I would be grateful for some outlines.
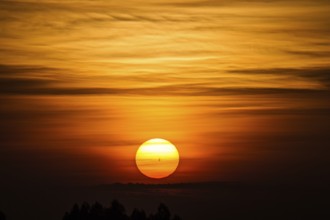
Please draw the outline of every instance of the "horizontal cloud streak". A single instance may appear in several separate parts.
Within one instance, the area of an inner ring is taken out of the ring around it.
[[[330,67],[325,66],[327,67],[313,67],[296,69],[294,68],[282,68],[262,69],[251,69],[231,70],[228,72],[233,73],[254,74],[259,74],[278,75],[295,76],[308,78],[312,80],[316,80],[324,84],[328,87],[330,86]]]
[[[72,74],[64,73],[69,70],[51,68],[36,66],[20,66],[0,65],[0,93],[4,95],[74,95],[161,95],[199,96],[246,95],[270,95],[274,94],[281,95],[289,94],[293,95],[306,94],[312,95],[327,96],[329,92],[328,89],[316,88],[298,88],[276,87],[258,87],[237,85],[235,88],[225,84],[215,84],[207,81],[203,82],[202,78],[196,78],[196,80],[200,79],[200,83],[170,83],[166,85],[160,85],[144,87],[136,87],[132,86],[120,87],[113,87],[109,86],[105,87],[99,86],[98,87],[90,85],[82,87],[78,84],[94,78],[80,79]],[[302,77],[318,81],[328,86],[330,81],[328,68],[291,69],[287,68],[276,68],[272,69],[253,69],[231,70],[228,71],[229,74],[245,74],[253,76],[257,74],[270,75],[292,75],[298,77]],[[101,77],[101,79],[114,80],[131,80],[142,83],[151,79],[151,76],[123,76],[113,78],[111,77],[107,78]],[[159,82],[163,78],[159,78],[154,81]],[[68,80],[70,80],[71,86],[67,86]]]

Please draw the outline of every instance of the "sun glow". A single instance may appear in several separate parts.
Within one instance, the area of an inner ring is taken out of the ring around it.
[[[136,164],[141,173],[148,177],[157,179],[164,178],[170,175],[175,171],[178,166],[179,162],[179,154],[175,146],[168,141],[160,138],[154,138],[156,139],[151,139],[143,143],[139,148],[136,154]]]

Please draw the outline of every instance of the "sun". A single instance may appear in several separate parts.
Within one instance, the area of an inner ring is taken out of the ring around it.
[[[142,144],[139,148],[136,153],[136,164],[141,173],[150,178],[159,179],[167,177],[173,173],[174,173],[178,166],[179,162],[179,153],[177,149],[173,144],[168,141],[164,139],[159,138],[155,138],[147,141]]]

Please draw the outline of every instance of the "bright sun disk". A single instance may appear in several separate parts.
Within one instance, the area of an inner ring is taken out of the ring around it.
[[[166,140],[158,138],[154,138],[147,141],[142,144],[137,151],[136,156],[136,164],[141,173],[148,177],[158,179],[167,177],[173,173],[174,173],[178,166],[179,162],[179,154],[177,148],[173,144]]]

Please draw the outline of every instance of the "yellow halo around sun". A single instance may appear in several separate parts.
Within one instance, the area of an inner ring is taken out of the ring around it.
[[[179,162],[179,155],[178,151],[174,145],[165,139],[155,138],[147,141],[142,144],[137,151],[135,161],[136,159],[136,164],[141,173],[148,177],[158,179],[167,177],[173,173],[174,173],[178,166]]]

